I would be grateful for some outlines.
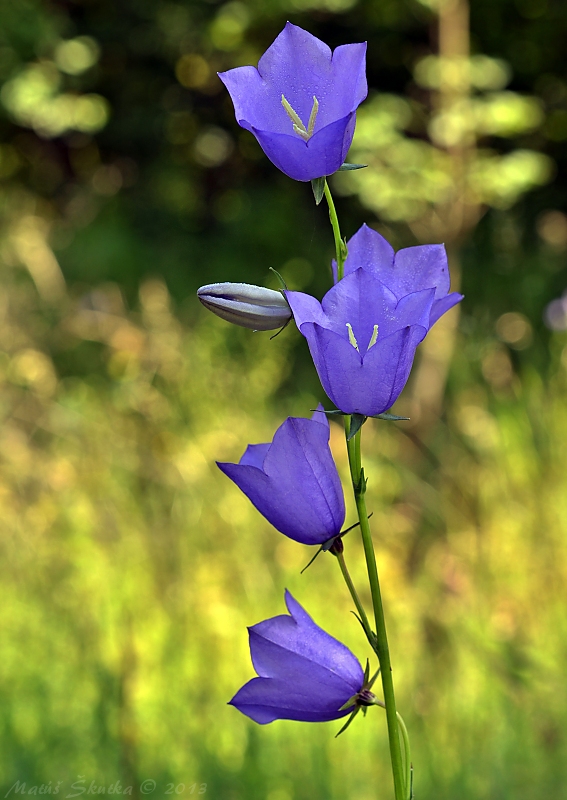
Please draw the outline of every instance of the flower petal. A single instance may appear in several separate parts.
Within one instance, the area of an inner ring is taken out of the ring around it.
[[[251,66],[243,66],[219,73],[218,76],[228,90],[233,102],[236,120],[241,127],[251,130],[255,127],[266,128],[283,133],[289,133],[290,120],[281,104],[281,96],[277,97],[268,84],[264,81],[255,67]]]
[[[310,295],[302,292],[286,290],[284,293],[289,304],[296,324],[299,329],[304,322],[314,322],[324,327],[329,326],[329,321],[319,301]]]
[[[350,713],[350,709],[341,711],[334,696],[322,698],[320,692],[314,696],[307,687],[289,683],[282,680],[267,678],[254,678],[241,688],[229,703],[259,724],[266,724],[279,719],[284,719],[308,722],[324,722],[338,719]],[[312,684],[310,688],[316,691],[317,687]],[[344,702],[350,698],[346,697]]]
[[[273,480],[274,491],[271,499],[281,516],[281,523],[301,535],[300,541],[313,544],[325,541],[340,532],[345,516],[344,498],[341,483],[328,446],[330,427],[299,418],[288,418],[277,431],[264,463],[264,471]]]
[[[320,104],[319,112],[323,124],[328,120],[337,119],[356,109],[361,102],[367,97],[368,89],[366,75],[366,56],[367,44],[363,42],[338,46],[333,52],[332,61],[332,84],[329,91]]]
[[[361,689],[364,679],[364,675],[358,660],[346,646],[320,628],[286,589],[285,600],[290,615],[280,615],[257,624],[249,628],[251,654],[254,667],[260,677],[286,679],[300,683],[316,681],[327,693],[336,692],[338,701],[345,692],[347,698]]]
[[[439,318],[464,298],[464,295],[454,292],[438,300],[434,301],[431,311],[429,325],[431,328]]]
[[[345,264],[345,276],[361,267],[374,275],[393,291],[398,298],[415,291],[431,288],[436,288],[435,298],[440,299],[446,295],[450,287],[450,280],[445,246],[441,244],[423,245],[406,248],[395,253],[390,244],[375,230],[364,224],[348,242],[348,254]]]
[[[448,293],[450,286],[450,278],[446,251],[443,244],[434,244],[409,247],[396,252],[390,287],[400,297],[411,292],[429,288],[436,288],[435,299],[443,298]]]
[[[380,333],[385,337],[402,328],[414,326],[421,326],[427,331],[429,327],[432,305],[434,301],[435,289],[431,288],[413,292],[402,297],[396,305],[395,311],[391,318],[387,318],[381,321]]]
[[[399,330],[384,339],[380,340],[365,354],[363,368],[366,374],[366,380],[374,389],[371,400],[366,411],[360,412],[369,416],[378,414],[388,410],[393,404],[399,395],[408,379],[417,346],[424,338],[427,332],[426,328],[416,325]]]
[[[272,443],[263,443],[261,444],[252,444],[248,445],[245,452],[239,461],[239,465],[244,466],[252,466],[262,470],[266,455]]]
[[[426,335],[427,329],[419,325],[404,328],[378,341],[361,357],[353,346],[333,332],[311,323],[305,323],[300,330],[307,339],[313,359],[323,387],[330,398],[340,410],[348,414],[357,413],[372,417],[389,409],[401,391],[408,378],[417,345]]]
[[[330,175],[337,171],[345,159],[353,137],[355,124],[355,111],[317,131],[307,142],[295,134],[290,135],[252,127],[248,128],[253,132],[267,157],[283,172],[293,179],[306,182],[318,177]]]
[[[367,96],[367,85],[365,71],[366,43],[358,43],[339,46],[334,52],[322,41],[303,29],[288,22],[283,30],[258,62],[258,72],[263,82],[269,86],[272,94],[280,103],[282,93],[305,124],[308,122],[313,103],[313,96],[317,97],[319,108],[315,128],[315,132],[329,124],[352,113]],[[271,131],[291,132],[291,122],[282,107],[283,117],[287,122],[285,127],[260,126]]]
[[[367,405],[370,400],[372,389],[364,383],[365,376],[361,375],[362,358],[353,346],[335,332],[313,323],[304,323],[301,327],[301,333],[306,337],[313,360],[322,385],[329,398],[343,413],[365,413],[359,408]]]
[[[278,429],[271,444],[250,445],[238,464],[216,462],[219,467],[246,495],[271,524],[284,534],[297,541],[310,545],[321,544],[340,532],[345,516],[344,498],[341,483],[328,444],[330,434],[328,421],[315,411],[316,419],[288,418]]]
[[[387,240],[376,231],[365,224],[347,242],[348,253],[344,266],[344,272],[345,276],[361,267],[381,280],[385,285],[390,286],[389,280],[384,279],[390,276],[394,263],[394,250]]]

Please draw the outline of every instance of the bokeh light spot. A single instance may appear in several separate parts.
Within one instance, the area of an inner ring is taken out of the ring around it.
[[[515,349],[523,349],[529,346],[532,340],[532,328],[528,319],[522,314],[515,312],[509,312],[500,316],[496,323],[496,331],[501,340],[505,342]]]
[[[196,161],[203,166],[208,167],[216,167],[223,163],[229,156],[233,149],[233,143],[231,138],[227,132],[220,128],[215,126],[211,126],[200,133],[195,142],[194,147],[194,156]]]
[[[60,70],[71,75],[78,75],[90,68],[98,61],[100,54],[100,48],[96,40],[88,36],[82,36],[74,39],[60,42],[55,49],[55,62]]]
[[[181,85],[190,89],[197,89],[203,87],[208,81],[211,75],[211,69],[205,59],[201,56],[197,54],[185,54],[178,60],[175,70],[176,77]]]

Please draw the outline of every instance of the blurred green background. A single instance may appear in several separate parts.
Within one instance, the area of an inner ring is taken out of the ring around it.
[[[446,241],[454,282],[467,297],[427,338],[397,410],[412,417],[405,426],[370,421],[363,430],[368,497],[382,578],[399,705],[412,735],[416,796],[423,800],[564,797],[567,780],[566,600],[567,566],[567,319],[560,303],[543,321],[547,306],[567,286],[567,4],[552,0],[428,0],[188,0],[168,3],[160,0],[4,0],[0,5],[0,473],[2,593],[0,608],[0,781],[3,797],[56,791],[62,798],[132,785],[133,796],[173,794],[228,800],[368,800],[392,796],[385,719],[376,708],[335,741],[338,724],[256,726],[225,703],[252,674],[245,626],[281,612],[287,586],[322,626],[348,644],[364,662],[369,652],[333,558],[323,556],[301,577],[311,551],[278,535],[214,466],[215,459],[238,459],[248,442],[267,441],[286,415],[306,415],[323,396],[303,340],[291,325],[277,340],[232,327],[199,308],[194,291],[203,283],[232,279],[273,286],[272,265],[292,287],[321,295],[329,285],[333,242],[325,208],[315,206],[309,185],[291,182],[269,163],[250,134],[238,128],[216,71],[256,62],[289,18],[333,46],[367,39],[370,95],[361,108],[350,160],[368,163],[370,168],[331,179],[344,232],[350,237],[365,220],[398,246]],[[354,533],[347,539],[346,556],[356,581],[364,587],[362,550]],[[333,423],[332,447],[345,480],[347,467],[341,428]]]

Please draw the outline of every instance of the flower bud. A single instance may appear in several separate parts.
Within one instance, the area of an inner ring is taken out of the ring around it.
[[[255,330],[274,330],[282,327],[291,319],[291,311],[286,300],[281,292],[249,284],[224,282],[207,285],[199,288],[197,292],[198,298],[205,307],[223,319],[234,324]]]

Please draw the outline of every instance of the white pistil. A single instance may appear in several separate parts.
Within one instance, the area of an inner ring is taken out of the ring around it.
[[[358,344],[353,331],[352,326],[351,324],[347,322],[346,324],[348,331],[349,341],[352,346],[360,353],[359,349]]]
[[[281,101],[286,112],[290,118],[293,124],[293,129],[304,141],[308,141],[313,134],[319,106],[317,98],[313,95],[313,104],[308,123],[308,126],[306,127],[297,113],[287,100],[283,94]]]
[[[378,337],[378,324],[375,324],[374,327],[372,336],[368,345],[368,350],[373,346],[375,345]]]

